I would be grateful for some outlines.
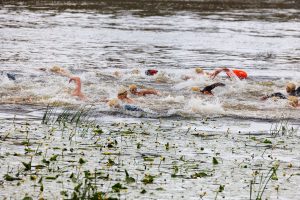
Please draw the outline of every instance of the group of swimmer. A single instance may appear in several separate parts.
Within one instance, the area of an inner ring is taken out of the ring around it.
[[[142,109],[134,105],[135,101],[127,96],[129,91],[131,95],[136,96],[161,95],[160,92],[154,89],[140,89],[139,91],[137,85],[131,84],[128,89],[122,86],[117,93],[117,97],[109,100],[103,100],[112,108],[124,108],[125,110],[136,111],[142,111]],[[300,96],[300,86],[296,90],[296,85],[293,83],[288,83],[286,86],[287,95],[283,94],[279,92],[267,95],[262,97],[261,100],[265,100],[269,98],[273,98],[288,99],[289,103],[292,107],[300,107],[298,99]],[[222,72],[225,72],[229,78],[247,79],[248,75],[245,71],[237,69],[231,69],[225,67],[221,68],[217,68],[211,72],[204,71],[202,68],[196,68],[195,72],[197,76],[202,75],[213,79]],[[53,66],[49,71],[56,74],[69,78],[69,83],[74,82],[75,84],[75,88],[71,94],[73,96],[77,97],[81,100],[86,101],[88,98],[83,94],[81,89],[82,85],[80,77],[74,75],[62,68],[57,66]],[[196,86],[191,88],[192,91],[201,93],[205,95],[213,95],[212,90],[217,87],[222,87],[226,85],[223,83],[217,82],[207,86],[202,89]],[[158,70],[154,69],[150,69],[145,71],[146,76],[153,76],[157,74]],[[185,76],[180,77],[184,80],[194,79],[194,76]],[[15,80],[15,76],[13,74],[7,73],[7,77],[12,80]],[[134,70],[132,73],[138,74],[140,70]],[[47,71],[47,68],[40,68],[39,70],[43,71]],[[120,76],[120,73],[116,71],[114,74],[116,76]]]

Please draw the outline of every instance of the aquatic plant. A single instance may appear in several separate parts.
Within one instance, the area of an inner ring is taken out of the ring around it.
[[[153,183],[155,176],[153,176],[149,174],[145,174],[144,179],[143,177],[142,182],[145,184],[149,184]]]
[[[290,136],[296,133],[297,133],[299,128],[295,128],[293,127],[288,119],[282,119],[276,123],[271,125],[270,129],[270,133],[273,137],[282,136],[287,135],[285,136]]]
[[[77,108],[73,106],[71,107],[64,107],[62,108],[58,107],[54,104],[52,105],[47,105],[46,109],[42,118],[42,124],[57,124],[65,128],[66,124],[75,124],[76,128],[79,124],[83,124],[89,122],[89,119],[92,114],[92,110],[93,106],[85,106],[79,107]]]
[[[130,184],[131,183],[135,182],[135,179],[132,177],[130,177],[126,169],[125,170],[125,175],[126,175],[125,179],[126,183]]]
[[[254,179],[250,181],[250,200],[252,200],[254,196],[257,196],[253,199],[256,200],[262,200],[262,197],[265,191],[270,180],[278,180],[277,174],[276,173],[278,169],[279,166],[276,162],[275,165],[271,167],[267,174],[265,175],[262,173],[260,177],[259,187],[257,191],[254,190],[254,186],[256,183],[256,178],[258,174],[258,172],[255,172],[254,175]],[[254,194],[256,191],[256,195]]]

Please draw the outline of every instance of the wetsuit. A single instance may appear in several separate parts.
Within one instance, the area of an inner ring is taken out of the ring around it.
[[[275,93],[273,93],[269,95],[266,96],[265,99],[273,97],[276,97],[280,99],[285,99],[289,98],[285,95],[279,92]],[[298,88],[287,95],[291,96],[295,96],[300,97],[300,87],[299,86]]]
[[[212,94],[212,90],[217,87],[220,86],[225,86],[225,84],[221,83],[217,82],[219,83],[215,83],[211,85],[207,86],[202,90],[200,92],[208,94]]]
[[[6,77],[7,76],[9,80],[16,80],[16,75],[12,73],[6,73]],[[1,75],[3,75],[3,72],[1,72]]]
[[[300,97],[300,87],[297,88],[297,89],[290,93],[291,96],[295,96]]]
[[[287,97],[283,94],[279,92],[275,93],[265,96],[267,97],[265,98],[278,97],[280,99],[287,99]]]
[[[125,106],[124,104],[124,109],[130,111],[144,111],[142,109],[136,106],[127,104]]]

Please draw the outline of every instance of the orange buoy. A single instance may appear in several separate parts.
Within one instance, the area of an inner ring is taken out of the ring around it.
[[[246,79],[248,75],[247,74],[245,71],[236,69],[233,69],[232,71],[238,78],[242,79]],[[230,78],[231,76],[230,72],[226,72],[226,73]]]

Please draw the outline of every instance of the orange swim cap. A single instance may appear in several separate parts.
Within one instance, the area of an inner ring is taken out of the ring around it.
[[[242,70],[234,69],[232,71],[238,78],[242,79],[246,79],[248,76],[246,72]],[[230,72],[226,72],[226,73],[230,78]]]

